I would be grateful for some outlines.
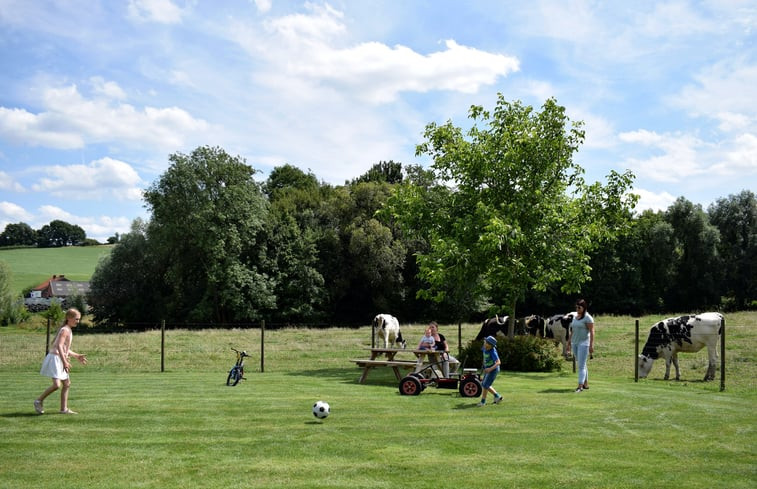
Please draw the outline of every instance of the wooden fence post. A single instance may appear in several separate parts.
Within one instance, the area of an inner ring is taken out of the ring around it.
[[[721,392],[725,390],[725,364],[726,366],[725,357],[725,317],[721,321],[721,379],[720,390]]]
[[[265,338],[264,340],[265,334],[265,320],[261,320],[261,335],[260,342],[261,346],[260,361],[260,370],[262,374],[265,370],[264,364],[265,364],[264,357],[265,359]]]
[[[162,320],[161,323],[161,372],[165,372],[165,320]]]
[[[635,321],[635,344],[634,367],[634,374],[635,382],[638,382],[638,372],[639,340],[639,321],[637,318]]]
[[[51,330],[50,323],[50,319],[48,316],[47,321],[47,330],[46,337],[45,354],[46,356],[49,352],[50,334],[50,328]]]

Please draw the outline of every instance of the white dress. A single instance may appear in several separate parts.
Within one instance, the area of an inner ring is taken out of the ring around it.
[[[65,351],[63,352],[58,351],[58,340],[63,330],[66,326],[61,327],[52,343],[53,347],[43,361],[40,374],[44,376],[64,380],[69,378],[69,373],[65,370],[63,361],[60,354],[68,355],[72,337],[69,333],[66,344],[60,345]]]

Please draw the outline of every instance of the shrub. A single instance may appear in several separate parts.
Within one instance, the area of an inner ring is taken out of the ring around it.
[[[560,371],[562,364],[561,357],[551,341],[531,336],[516,336],[512,338],[498,337],[497,351],[500,357],[502,370],[529,372],[537,372]],[[482,350],[483,340],[469,342],[461,352],[459,360],[463,366],[470,368],[480,366],[482,361]]]

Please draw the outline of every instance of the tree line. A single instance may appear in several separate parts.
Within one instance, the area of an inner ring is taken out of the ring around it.
[[[199,147],[190,153],[169,155],[169,168],[143,193],[150,219],[135,220],[108,256],[99,263],[91,281],[90,305],[96,322],[116,323],[169,321],[225,324],[265,319],[268,324],[366,324],[376,313],[389,312],[404,322],[429,320],[477,320],[494,313],[514,315],[564,313],[579,295],[590,301],[593,312],[632,314],[757,308],[757,198],[748,190],[721,198],[705,210],[681,196],[666,210],[634,213],[633,174],[609,172],[605,184],[584,182],[582,168],[572,160],[584,138],[582,123],[568,120],[564,109],[551,98],[539,110],[499,98],[493,111],[471,106],[472,127],[466,131],[451,124],[429,124],[416,154],[433,158],[429,168],[382,160],[363,175],[342,185],[331,185],[289,163],[273,169],[263,183],[253,179],[258,170],[218,147]]]
[[[54,220],[37,230],[24,222],[7,224],[0,236],[0,247],[36,247],[45,248],[69,246],[82,246],[99,244],[96,240],[88,239],[83,227],[60,220]]]

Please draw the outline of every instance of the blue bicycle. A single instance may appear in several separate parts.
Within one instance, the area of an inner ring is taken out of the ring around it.
[[[236,386],[240,381],[244,379],[244,358],[251,356],[245,351],[240,351],[234,348],[230,348],[236,352],[236,361],[235,365],[231,368],[227,377],[226,384],[228,386]]]

